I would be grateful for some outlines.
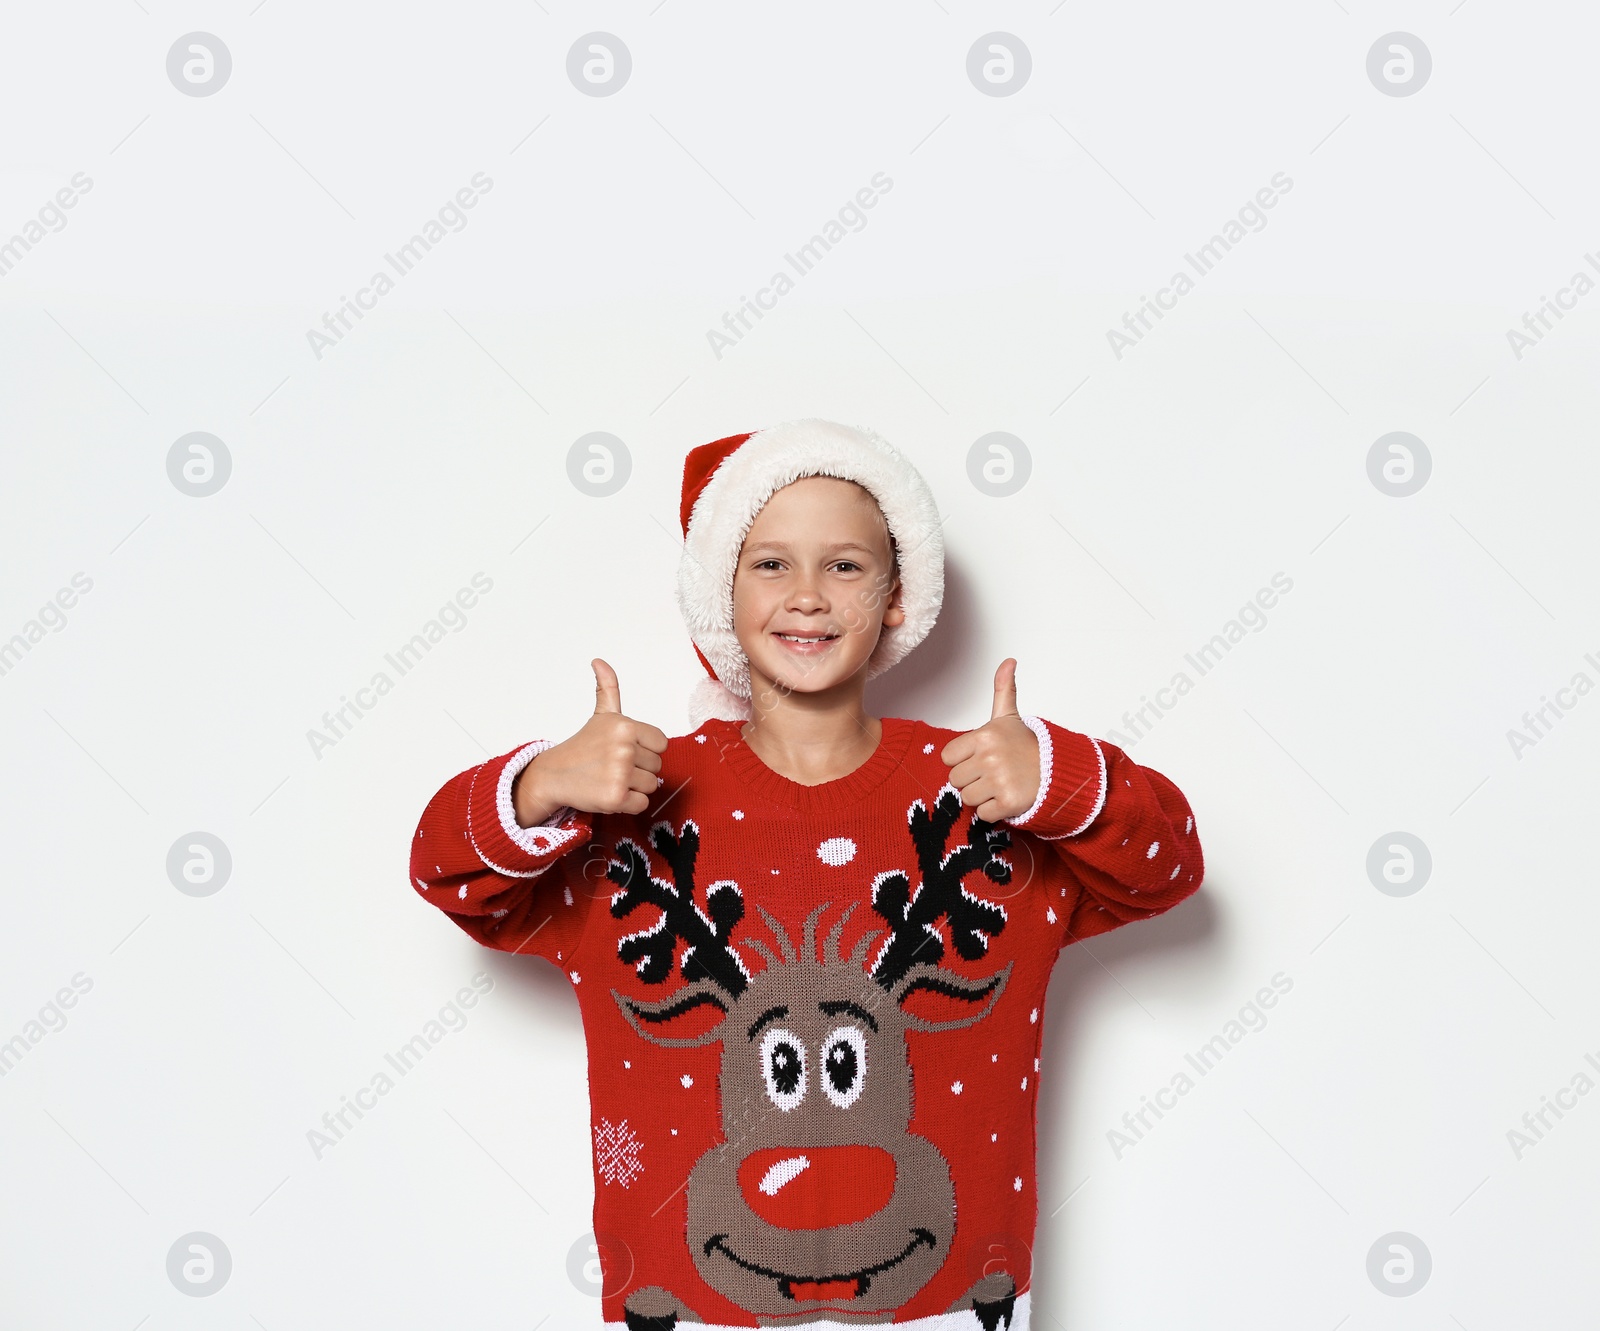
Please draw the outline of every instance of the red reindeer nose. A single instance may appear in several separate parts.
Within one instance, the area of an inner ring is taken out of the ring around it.
[[[873,1146],[855,1144],[849,1145],[765,1148],[749,1154],[738,1168],[738,1184],[751,1210],[772,1225],[788,1229],[827,1229],[865,1219],[886,1207],[894,1194],[896,1175],[895,1157],[887,1150]]]

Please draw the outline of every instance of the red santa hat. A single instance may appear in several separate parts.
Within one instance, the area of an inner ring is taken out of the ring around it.
[[[732,586],[739,554],[754,519],[774,492],[799,478],[820,475],[851,480],[870,492],[880,507],[896,547],[904,621],[884,628],[867,666],[870,679],[904,658],[932,629],[943,600],[944,562],[941,522],[935,501],[922,476],[907,458],[875,433],[819,419],[804,419],[696,446],[685,460],[680,515],[685,541],[677,579],[678,601],[697,654],[709,677],[692,690],[689,708],[691,730],[713,717],[739,721],[751,717],[749,664],[733,630]]]

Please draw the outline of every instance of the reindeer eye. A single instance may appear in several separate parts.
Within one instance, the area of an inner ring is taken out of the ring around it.
[[[823,1045],[824,1089],[830,1100],[839,1108],[848,1108],[858,1097],[862,1090],[866,1069],[866,1041],[861,1031],[853,1026],[840,1026],[830,1033]]]
[[[780,1110],[787,1111],[797,1107],[805,1095],[805,1057],[803,1044],[793,1033],[782,1028],[774,1027],[768,1029],[762,1039],[760,1049],[763,1075],[769,1097]]]

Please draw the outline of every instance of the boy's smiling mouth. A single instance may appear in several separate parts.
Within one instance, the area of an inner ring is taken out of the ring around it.
[[[825,652],[838,640],[839,635],[831,633],[795,633],[775,631],[772,635],[788,650],[804,655],[816,655]]]

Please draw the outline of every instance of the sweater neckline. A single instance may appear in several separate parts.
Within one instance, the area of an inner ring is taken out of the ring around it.
[[[710,723],[724,729],[727,742],[720,747],[743,788],[803,814],[830,812],[854,805],[878,787],[899,767],[909,745],[915,722],[904,718],[882,716],[880,742],[865,762],[846,775],[818,785],[806,785],[795,781],[770,768],[749,746],[742,735],[743,722],[717,720]]]

